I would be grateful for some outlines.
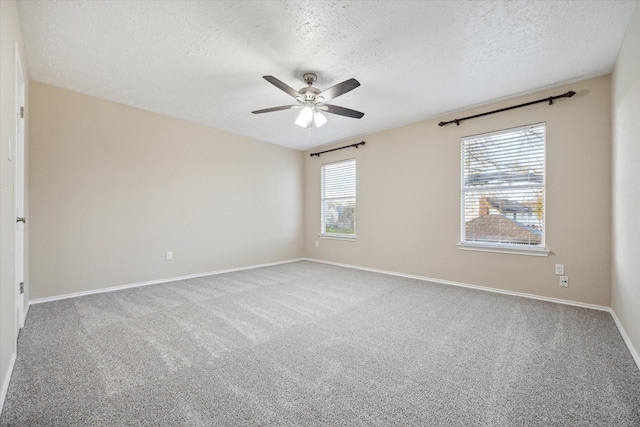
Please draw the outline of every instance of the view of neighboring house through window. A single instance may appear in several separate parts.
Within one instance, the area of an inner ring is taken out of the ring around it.
[[[356,180],[356,162],[354,159],[321,165],[321,234],[339,237],[355,237]]]
[[[545,131],[545,123],[462,138],[462,205],[461,244],[490,245],[523,249],[544,249]]]

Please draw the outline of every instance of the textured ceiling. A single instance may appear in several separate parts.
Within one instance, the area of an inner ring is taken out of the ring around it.
[[[409,124],[491,101],[601,75],[611,72],[636,1],[382,1],[338,2],[316,1],[18,1],[30,79],[136,107],[180,118],[273,143],[302,150]],[[301,129],[294,122],[299,110],[288,110],[259,115],[249,113],[254,110],[295,103],[293,99],[261,78],[271,74],[297,90],[303,87],[302,74],[311,70],[319,76],[315,86],[323,90],[353,76],[362,86],[330,102],[366,113],[361,120],[326,114],[329,121],[323,128]]]

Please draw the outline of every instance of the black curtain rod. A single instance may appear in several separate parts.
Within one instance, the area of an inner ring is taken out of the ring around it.
[[[311,157],[316,156],[320,157],[321,154],[330,152],[347,148],[353,147],[357,148],[361,145],[365,145],[365,141],[363,141],[359,143],[355,143],[350,145],[337,148],[310,154]]]
[[[462,121],[466,120],[480,117],[496,113],[527,106],[543,102],[549,102],[549,105],[552,105],[555,99],[564,98],[570,98],[577,93],[573,91],[569,91],[569,92],[559,95],[526,103],[500,109],[467,117],[456,119],[450,121],[437,123],[441,127],[455,122],[458,126]]]

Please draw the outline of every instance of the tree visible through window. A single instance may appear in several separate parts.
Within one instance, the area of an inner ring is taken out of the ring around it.
[[[321,234],[342,236],[349,237],[355,237],[356,180],[356,162],[354,158],[349,160],[326,164],[322,165],[321,172]]]
[[[482,244],[523,248],[544,248],[544,194],[545,172],[545,123],[463,138],[462,143],[462,206],[461,243]]]

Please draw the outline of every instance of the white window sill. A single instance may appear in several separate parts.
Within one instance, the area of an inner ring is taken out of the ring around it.
[[[458,248],[462,250],[480,251],[521,255],[536,256],[545,257],[549,255],[550,251],[545,248],[520,248],[516,247],[485,244],[462,243],[458,243]]]
[[[354,241],[356,241],[356,236],[354,235],[350,235],[330,234],[319,234],[318,236],[319,238],[335,240]]]

